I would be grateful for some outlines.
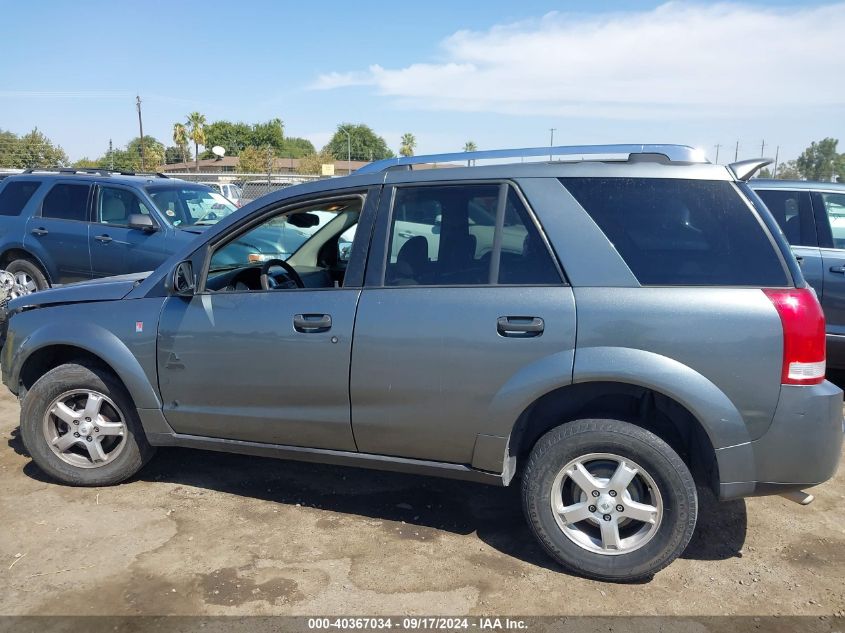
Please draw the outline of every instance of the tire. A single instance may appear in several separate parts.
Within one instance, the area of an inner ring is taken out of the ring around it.
[[[101,486],[119,483],[134,475],[153,455],[154,449],[148,443],[133,403],[126,390],[109,370],[86,361],[63,364],[46,373],[28,390],[22,404],[20,425],[24,445],[38,467],[53,479],[74,486]],[[65,436],[72,445],[63,450]],[[52,446],[48,437],[53,437],[56,447]],[[86,412],[90,414],[91,423],[87,421]]]
[[[5,270],[14,275],[18,284],[27,290],[27,294],[49,288],[50,285],[45,275],[38,265],[32,261],[27,259],[16,259],[9,263]]]
[[[669,445],[651,432],[626,422],[606,419],[585,419],[564,424],[546,433],[533,447],[522,480],[523,507],[530,527],[543,548],[560,564],[579,575],[604,581],[629,582],[649,578],[670,563],[683,552],[692,537],[697,517],[698,502],[695,484],[687,466]],[[578,463],[591,476],[584,477]],[[553,511],[552,503],[557,503],[558,512]],[[631,475],[630,484],[623,483]]]

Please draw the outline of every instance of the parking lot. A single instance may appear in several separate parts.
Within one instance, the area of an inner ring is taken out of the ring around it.
[[[138,476],[124,485],[99,489],[69,488],[49,482],[26,457],[18,432],[18,403],[4,388],[0,401],[0,427],[4,441],[0,450],[0,512],[4,535],[0,543],[0,613],[7,614],[483,614],[713,615],[724,614],[845,616],[842,570],[845,563],[845,468],[834,479],[813,491],[818,499],[806,508],[779,497],[757,498],[718,505],[704,493],[697,531],[685,554],[651,581],[635,587],[589,581],[563,573],[540,550],[522,518],[517,488],[501,489],[462,482],[177,449],[162,450]]]

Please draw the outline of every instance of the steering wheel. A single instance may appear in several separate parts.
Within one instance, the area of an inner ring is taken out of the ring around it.
[[[262,265],[260,277],[260,283],[263,290],[271,290],[281,288],[289,288],[291,281],[296,288],[305,288],[304,284],[301,278],[292,266],[283,260],[279,259],[270,259]],[[269,272],[272,267],[279,267],[285,270],[288,281],[284,282],[279,282]]]

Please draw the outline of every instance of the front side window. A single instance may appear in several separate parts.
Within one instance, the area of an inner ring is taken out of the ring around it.
[[[680,179],[606,178],[560,178],[563,184],[606,235],[641,284],[675,286],[730,286],[775,287],[789,285],[788,278],[775,246],[748,205],[730,182]]]
[[[350,199],[303,207],[282,212],[271,217],[215,249],[210,261],[206,288],[212,291],[245,291],[308,288],[342,287],[363,201],[359,196]]]
[[[237,210],[236,206],[221,194],[203,187],[185,185],[181,186],[167,185],[154,185],[146,188],[151,199],[161,213],[173,227],[181,227],[207,225],[213,224]]]
[[[512,188],[507,187],[502,227],[496,228],[502,186],[497,184],[438,186],[412,186],[398,188],[394,197],[385,285],[392,286],[419,285],[423,286],[507,284],[541,284],[560,283],[560,277],[547,248],[532,225],[528,212]],[[498,264],[498,274],[494,280],[495,271],[492,266],[495,257]],[[502,236],[496,253],[496,233]]]
[[[832,235],[834,248],[841,249],[845,249],[845,193],[822,193],[818,195],[821,199],[824,210],[829,223]]]
[[[19,216],[29,200],[41,184],[41,181],[22,180],[24,181],[9,181],[0,193],[0,215],[7,216]]]
[[[42,217],[66,220],[88,221],[88,198],[90,189],[90,185],[61,183],[55,185],[44,198],[41,211]]]
[[[818,245],[810,195],[808,191],[794,191],[776,189],[772,190],[756,190],[757,195],[761,198],[781,228],[787,240],[791,245],[814,246]]]
[[[126,189],[111,187],[101,187],[97,196],[97,219],[99,223],[117,226],[128,226],[130,215],[136,214],[152,216],[150,210],[140,199],[136,194]]]

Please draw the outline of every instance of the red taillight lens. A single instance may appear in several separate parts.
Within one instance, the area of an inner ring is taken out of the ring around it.
[[[826,340],[824,315],[815,294],[808,288],[784,290],[776,289],[768,289],[764,291],[776,308],[781,320],[783,329],[784,349],[781,384],[798,385],[820,384],[825,379],[825,348]]]

